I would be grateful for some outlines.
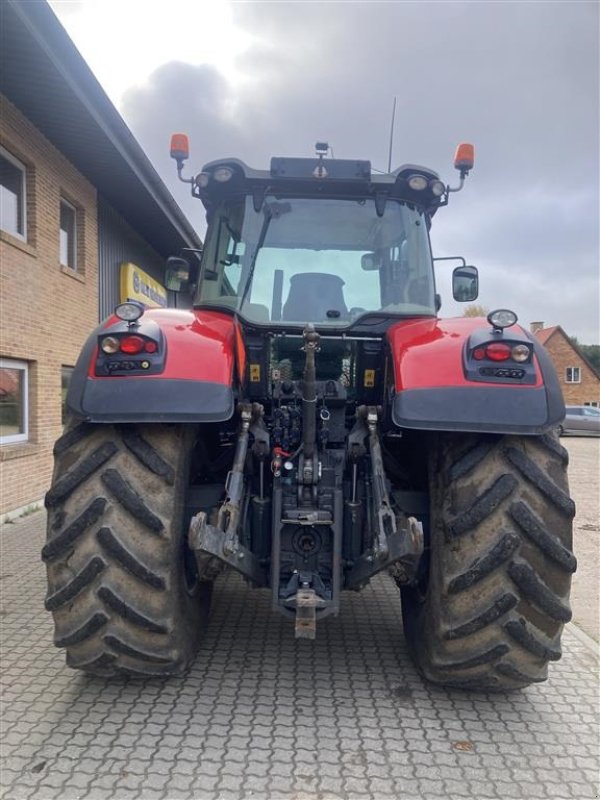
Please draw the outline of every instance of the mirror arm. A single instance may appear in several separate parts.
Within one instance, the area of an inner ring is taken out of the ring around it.
[[[461,256],[454,256],[450,257],[435,257],[431,259],[434,263],[438,261],[453,261],[460,260],[465,268],[467,265],[465,258]]]

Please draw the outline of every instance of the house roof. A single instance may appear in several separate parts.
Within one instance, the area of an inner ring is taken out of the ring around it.
[[[106,201],[116,210],[163,256],[177,252],[183,247],[201,248],[201,240],[177,204],[131,132],[48,5],[45,1],[0,0],[0,90],[74,165],[96,188]]]
[[[535,337],[539,340],[541,344],[545,345],[552,335],[558,330],[559,330],[560,326],[554,326],[552,327],[539,329],[535,331]]]
[[[600,374],[576,344],[566,333],[562,327],[559,325],[548,328],[537,329],[534,333],[535,337],[542,345],[546,346],[551,337],[558,332],[571,347],[574,351],[590,370],[594,376],[600,380]]]

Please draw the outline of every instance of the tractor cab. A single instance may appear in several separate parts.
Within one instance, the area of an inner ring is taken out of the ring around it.
[[[194,178],[182,178],[181,171],[188,145],[176,134],[171,153],[177,160],[180,178],[191,184],[192,193],[205,204],[208,227],[194,302],[196,307],[233,310],[246,323],[277,329],[303,329],[308,322],[324,332],[372,332],[401,317],[435,317],[438,309],[429,236],[431,218],[440,206],[446,204],[449,190],[432,170],[407,164],[388,175],[372,174],[370,162],[324,158],[329,146],[318,142],[316,158],[272,158],[269,171],[254,170],[235,158],[208,163]]]
[[[195,303],[200,306],[234,308],[241,317],[253,323],[292,328],[310,322],[322,328],[349,328],[363,324],[373,315],[398,316],[435,316],[434,284],[430,249],[424,212],[394,199],[387,202],[379,216],[373,198],[366,195],[308,197],[288,192],[274,192],[266,185],[267,191],[256,209],[253,194],[235,194],[218,199],[211,217],[203,259],[203,266]]]

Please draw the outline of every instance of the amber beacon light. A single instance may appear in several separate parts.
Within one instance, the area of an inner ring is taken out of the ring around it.
[[[180,162],[186,160],[189,156],[189,144],[188,135],[181,133],[176,133],[171,135],[170,150],[170,156]]]
[[[457,148],[454,159],[454,167],[461,172],[461,175],[467,174],[474,167],[474,145],[467,143],[460,143]]]

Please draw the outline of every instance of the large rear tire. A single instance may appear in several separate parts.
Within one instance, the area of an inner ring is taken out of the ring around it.
[[[419,670],[432,682],[449,686],[492,691],[520,688],[547,679],[547,663],[561,657],[560,638],[564,623],[571,618],[569,599],[571,576],[577,566],[572,550],[572,520],[576,509],[568,493],[567,473],[568,454],[554,433],[536,437],[443,434],[437,438],[430,461],[431,522],[429,560],[420,588],[402,589],[405,634]]]
[[[71,420],[55,446],[55,468],[52,486],[47,494],[48,534],[41,556],[47,565],[48,585],[46,608],[52,612],[55,624],[55,644],[66,649],[67,665],[105,677],[118,674],[165,675],[182,674],[193,659],[209,612],[211,584],[198,582],[193,556],[187,547],[184,525],[184,508],[194,430],[191,426],[172,425],[118,426],[81,423]]]

